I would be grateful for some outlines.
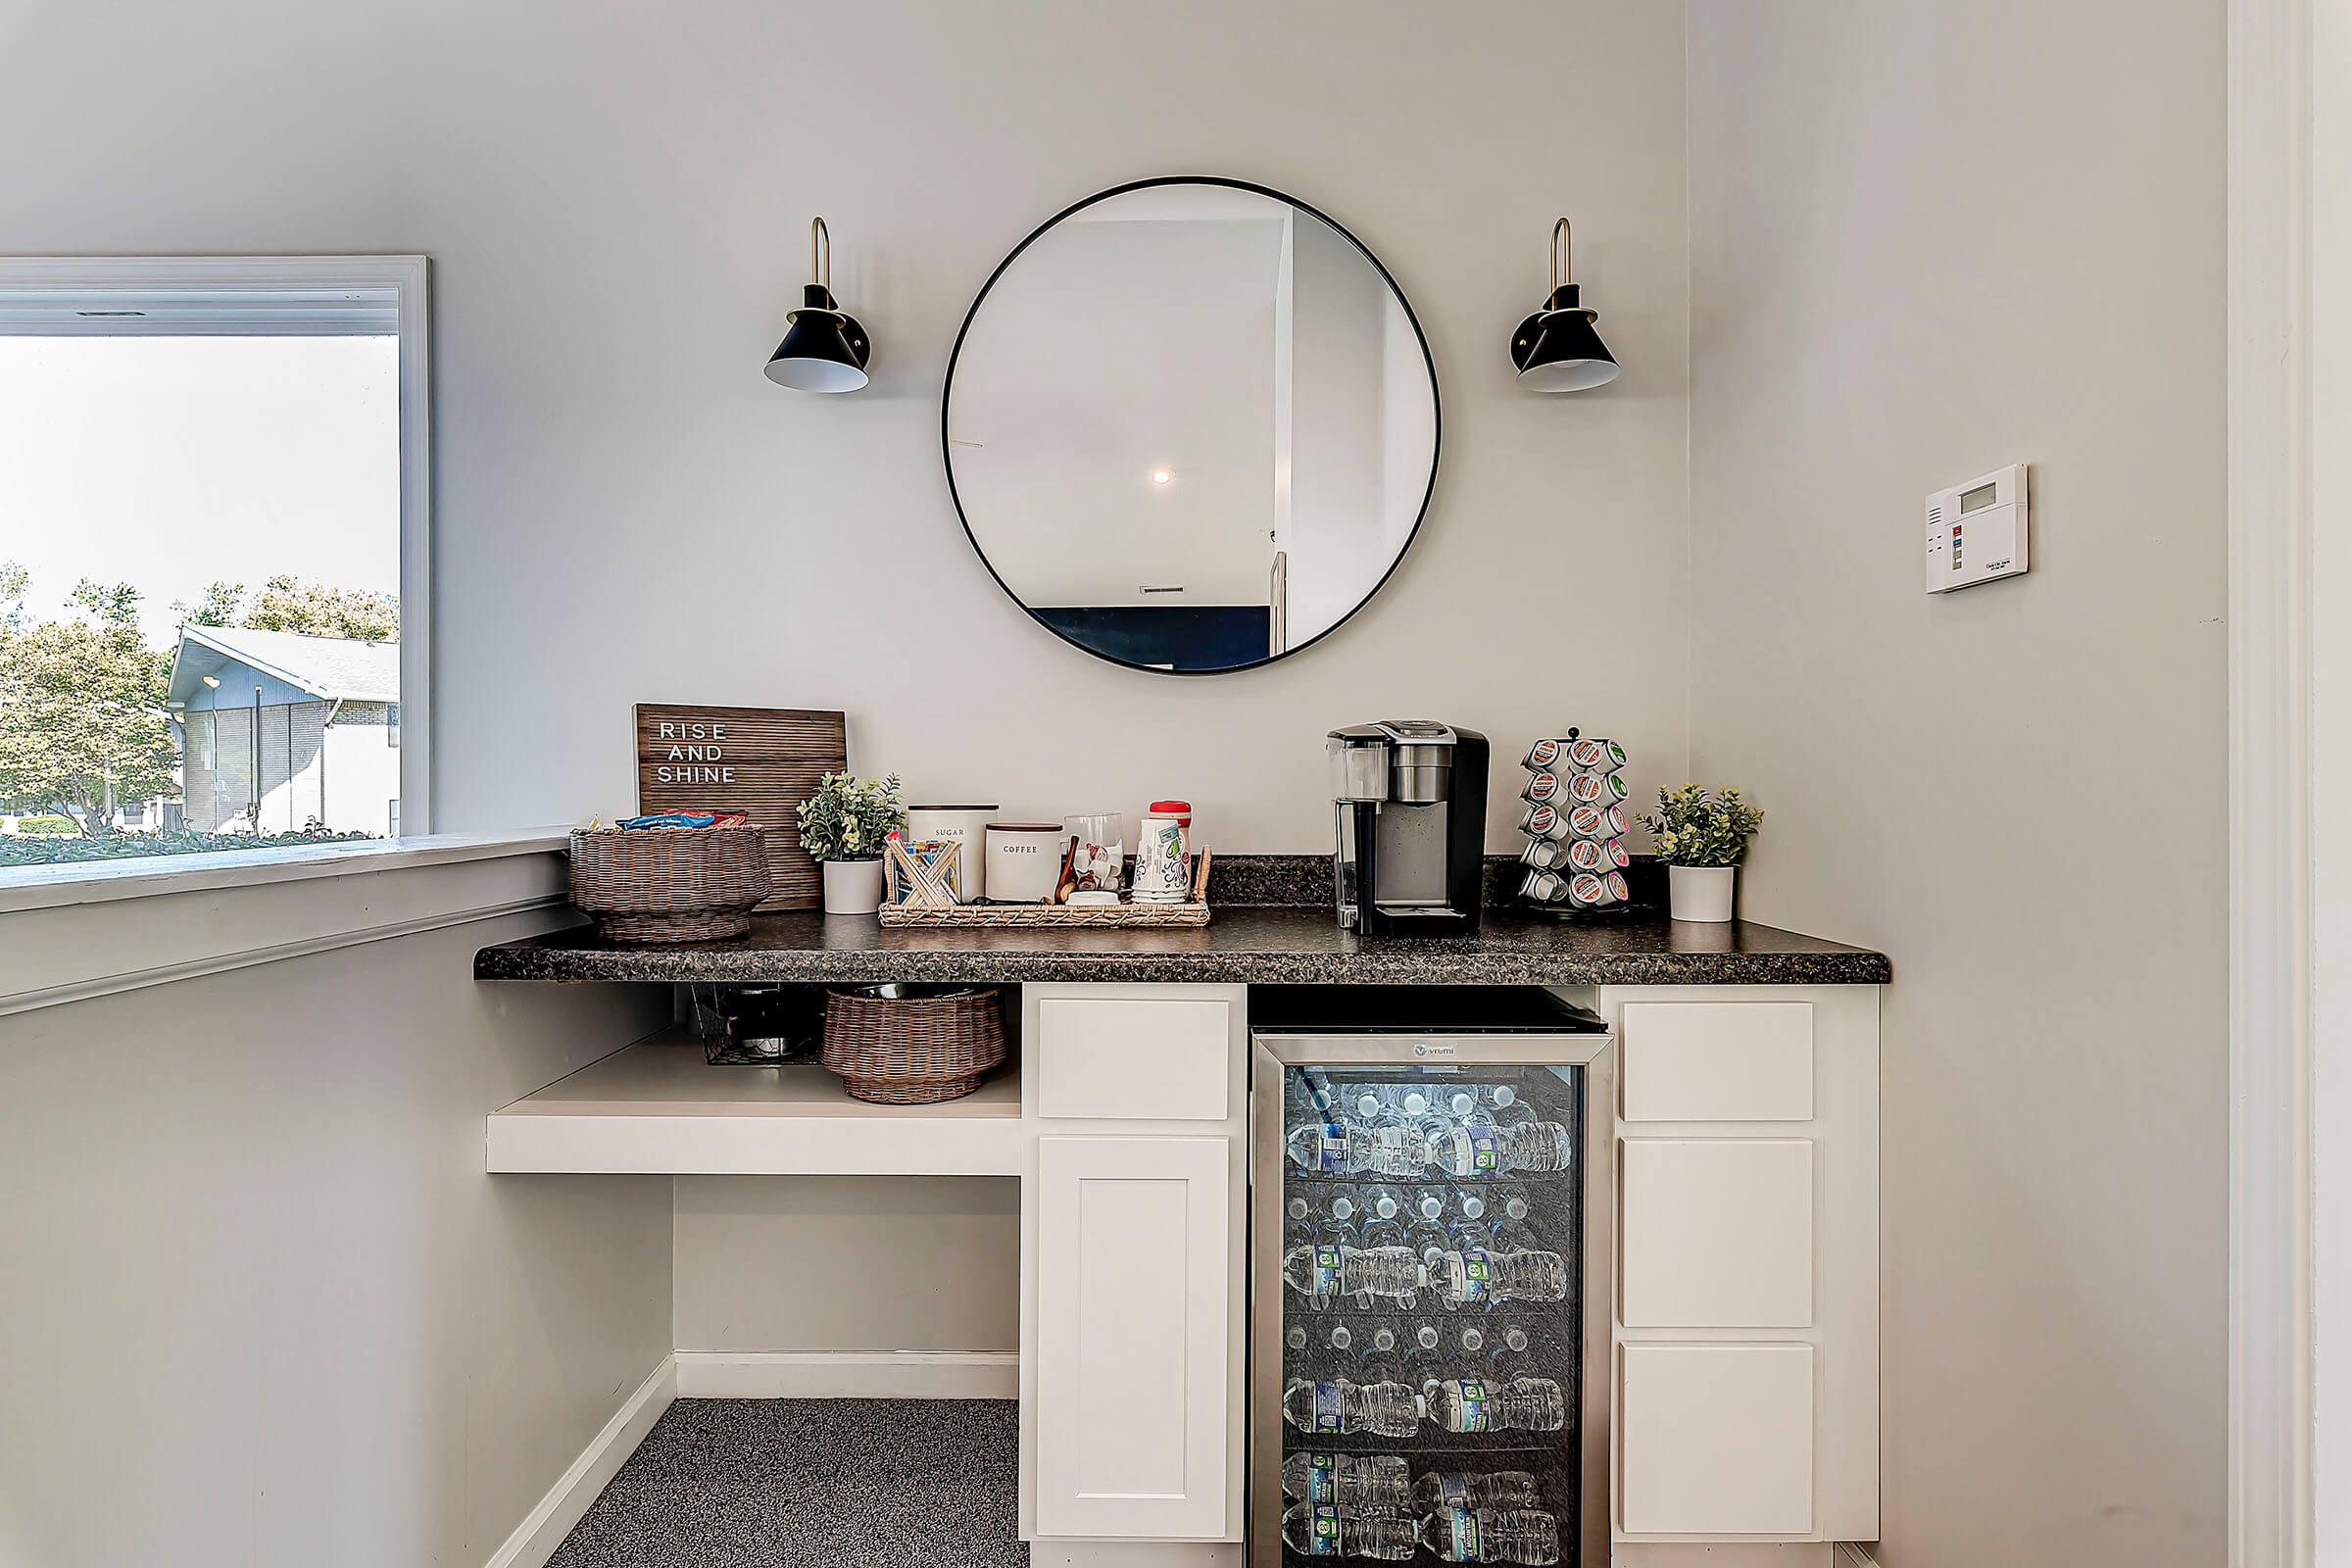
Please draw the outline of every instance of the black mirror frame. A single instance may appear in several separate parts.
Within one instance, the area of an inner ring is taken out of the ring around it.
[[[1279,190],[1244,180],[1204,175],[1176,175],[1143,179],[1104,189],[1069,205],[1031,230],[989,274],[959,326],[943,380],[940,422],[942,460],[950,494],[969,543],[994,581],[1024,613],[1057,639],[1104,662],[1156,675],[1199,677],[1225,675],[1260,669],[1310,649],[1355,617],[1386,585],[1405,560],[1426,518],[1436,485],[1443,448],[1443,414],[1440,384],[1427,336],[1405,293],[1379,259],[1352,232],[1321,211]],[[1073,215],[1098,203],[1132,191],[1171,185],[1207,185],[1250,192],[1282,202],[1329,226],[1357,250],[1390,289],[1413,330],[1429,376],[1432,400],[1432,441],[1429,477],[1413,523],[1384,573],[1345,615],[1302,643],[1250,662],[1210,669],[1172,670],[1120,659],[1091,647],[1055,627],[1028,606],[998,571],[977,539],[956,484],[949,416],[956,368],[970,326],[1000,278],[1034,241]]]

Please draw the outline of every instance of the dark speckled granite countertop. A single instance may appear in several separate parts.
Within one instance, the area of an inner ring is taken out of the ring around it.
[[[1221,906],[1207,927],[1164,929],[882,929],[873,918],[796,912],[758,917],[743,938],[671,947],[621,945],[603,940],[588,926],[482,949],[474,962],[480,980],[593,982],[1101,981],[1277,984],[1880,984],[1891,978],[1886,956],[1755,923],[1705,925],[1638,917],[1611,923],[1564,923],[1503,909],[1490,909],[1476,939],[1365,940],[1339,929],[1329,906]]]

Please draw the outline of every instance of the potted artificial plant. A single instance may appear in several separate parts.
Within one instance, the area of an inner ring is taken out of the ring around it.
[[[821,775],[817,791],[797,808],[802,847],[822,865],[824,911],[829,914],[872,914],[879,908],[884,888],[883,852],[888,833],[903,826],[906,818],[900,798],[900,780],[896,773],[880,780],[859,780],[845,772]]]
[[[1659,812],[1642,817],[1642,826],[1651,834],[1654,852],[1669,867],[1671,919],[1724,923],[1732,918],[1736,874],[1764,813],[1744,803],[1736,787],[1713,791],[1689,783],[1677,791],[1659,790]]]

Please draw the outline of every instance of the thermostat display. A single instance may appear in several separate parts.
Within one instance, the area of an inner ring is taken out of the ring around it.
[[[2028,467],[2018,465],[1926,498],[1926,588],[1929,593],[1942,593],[2029,570]]]

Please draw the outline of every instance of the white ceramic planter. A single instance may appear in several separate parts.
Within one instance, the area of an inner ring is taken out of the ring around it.
[[[1670,913],[1673,920],[1696,922],[1729,922],[1733,916],[1736,867],[1691,867],[1670,864],[1668,868],[1670,888]]]
[[[882,899],[884,883],[884,861],[878,858],[867,859],[835,860],[822,862],[824,911],[828,914],[870,915],[877,911]]]

